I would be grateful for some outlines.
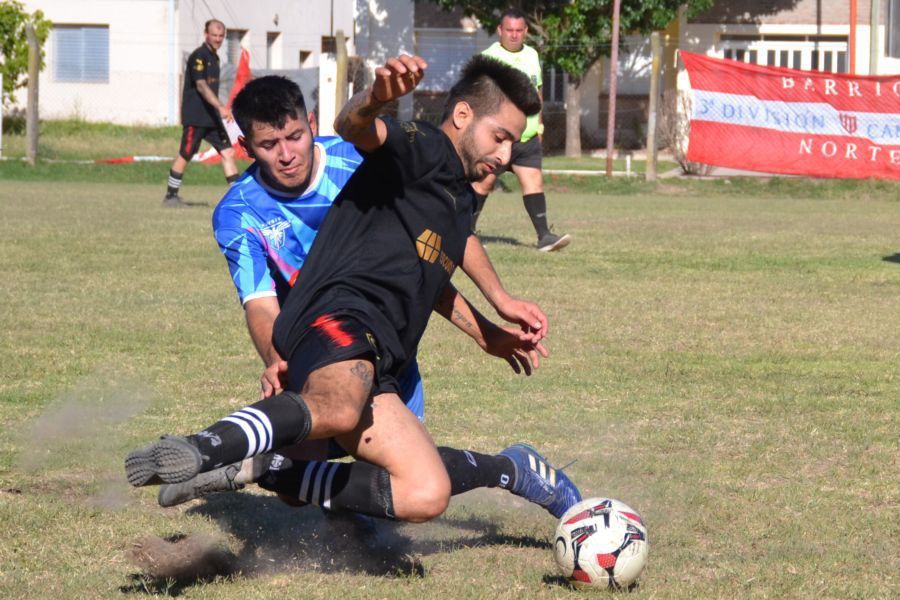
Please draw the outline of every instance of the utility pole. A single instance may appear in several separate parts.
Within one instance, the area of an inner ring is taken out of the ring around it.
[[[869,66],[869,75],[878,75],[878,60],[880,51],[879,42],[879,33],[880,11],[881,0],[871,0],[870,21],[870,43]]]
[[[616,97],[617,93],[618,50],[619,40],[619,18],[620,14],[621,0],[614,0],[610,64],[609,95],[607,132],[607,138],[606,147],[607,151],[606,164],[606,176],[611,178],[613,169]]]
[[[850,0],[849,31],[848,41],[849,45],[849,72],[852,76],[856,74],[856,52],[857,18],[858,7],[857,0]]]
[[[26,118],[26,161],[32,166],[36,165],[38,150],[39,122],[38,104],[38,88],[40,64],[40,46],[32,24],[28,22],[25,26],[28,48],[28,72]]]
[[[646,149],[647,155],[646,172],[645,176],[647,181],[656,181],[657,145],[656,139],[657,117],[657,110],[659,95],[659,78],[662,52],[659,31],[653,31],[650,36],[651,50],[652,55],[650,89],[648,108],[648,120]]]

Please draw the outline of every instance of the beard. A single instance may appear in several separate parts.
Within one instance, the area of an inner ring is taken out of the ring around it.
[[[460,139],[460,157],[463,164],[467,181],[471,183],[483,180],[488,174],[479,172],[478,167],[479,159],[477,150],[475,147],[473,129],[470,125],[462,135]]]

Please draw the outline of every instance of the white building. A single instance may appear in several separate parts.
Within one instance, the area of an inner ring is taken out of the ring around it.
[[[223,21],[228,29],[226,42],[219,52],[223,64],[237,61],[242,46],[250,51],[251,69],[295,69],[318,66],[324,38],[342,29],[351,41],[349,52],[354,53],[352,42],[356,0],[256,0],[252,3],[233,0],[25,0],[26,11],[40,10],[54,24],[45,47],[46,64],[39,81],[40,112],[43,119],[72,118],[128,124],[173,124],[179,122],[182,78],[186,56],[203,42],[204,23],[213,17]]]

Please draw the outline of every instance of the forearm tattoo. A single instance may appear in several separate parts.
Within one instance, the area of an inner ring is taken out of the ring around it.
[[[457,324],[462,325],[465,329],[469,331],[473,331],[476,329],[474,324],[462,313],[457,309],[453,309],[452,315],[453,319]]]

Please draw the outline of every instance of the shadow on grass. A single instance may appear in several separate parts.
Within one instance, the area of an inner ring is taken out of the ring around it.
[[[502,244],[516,246],[525,246],[526,244],[521,243],[518,239],[504,236],[478,235],[478,239],[483,245],[494,244]]]
[[[900,253],[895,253],[895,254],[889,256],[885,256],[881,259],[884,261],[889,262],[900,264]]]
[[[129,584],[120,588],[121,592],[178,596],[189,587],[232,576],[248,577],[297,570],[314,570],[321,573],[344,572],[396,578],[423,578],[426,573],[420,557],[460,548],[507,545],[547,550],[552,546],[548,541],[528,536],[504,534],[495,521],[477,517],[439,519],[434,527],[379,521],[376,537],[362,537],[349,520],[328,518],[316,507],[293,508],[272,496],[243,493],[225,493],[211,496],[186,513],[215,520],[223,532],[236,539],[240,547],[237,554],[223,547],[224,541],[196,541],[197,536],[175,535],[155,542],[169,556],[162,558],[152,556],[140,564],[155,566],[173,558],[178,565],[177,573],[150,569],[129,575]],[[447,535],[447,529],[459,531],[461,536]],[[185,548],[185,543],[193,541],[194,549]],[[183,545],[177,551],[172,543]]]

